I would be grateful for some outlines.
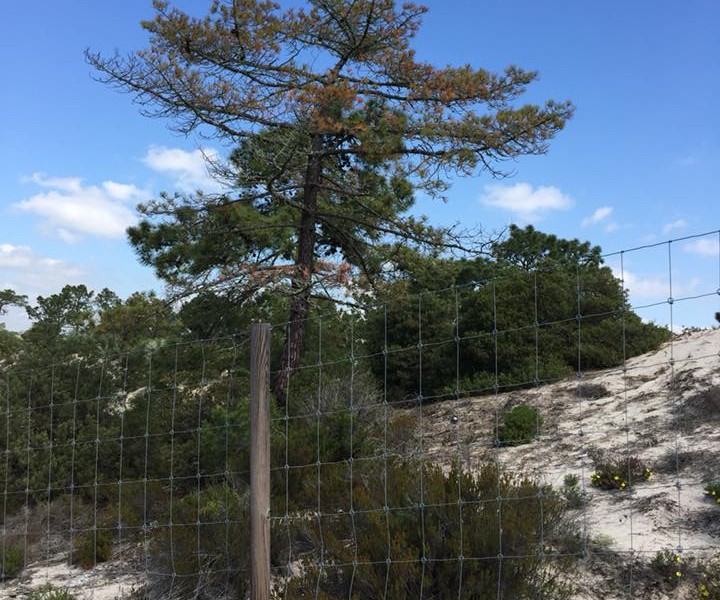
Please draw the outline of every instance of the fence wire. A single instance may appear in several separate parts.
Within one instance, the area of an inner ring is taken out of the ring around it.
[[[611,272],[592,263],[557,266],[420,293],[400,293],[386,302],[355,308],[336,308],[307,318],[301,363],[271,408],[271,509],[273,596],[279,598],[407,600],[636,597],[658,587],[671,598],[677,586],[708,584],[720,534],[712,492],[720,493],[720,453],[715,451],[720,405],[719,331],[711,328],[681,333],[679,328],[720,310],[720,231],[605,254]],[[117,356],[84,356],[33,370],[5,369],[0,431],[2,510],[0,595],[26,593],[44,583],[70,589],[79,597],[159,598],[242,598],[248,594],[249,336],[159,346]],[[273,362],[286,336],[287,323],[273,326]],[[690,263],[685,249],[698,241],[707,256]],[[638,268],[650,256],[662,266],[642,279]],[[649,335],[648,320],[658,324]]]

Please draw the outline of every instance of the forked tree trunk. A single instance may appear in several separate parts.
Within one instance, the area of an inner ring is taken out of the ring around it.
[[[279,371],[274,382],[273,391],[279,405],[284,406],[288,387],[292,375],[298,370],[306,322],[309,312],[313,273],[315,268],[316,222],[317,203],[322,166],[319,154],[322,148],[322,137],[316,134],[312,140],[313,152],[307,166],[298,234],[298,246],[296,266],[291,285],[292,295],[286,334],[281,356]]]

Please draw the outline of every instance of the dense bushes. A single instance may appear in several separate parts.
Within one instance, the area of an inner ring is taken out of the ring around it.
[[[564,503],[556,493],[527,479],[502,473],[494,466],[484,466],[473,475],[454,466],[446,475],[436,466],[414,462],[390,460],[387,464],[387,479],[392,482],[385,493],[382,476],[359,481],[353,488],[354,514],[324,513],[320,519],[296,519],[297,535],[311,542],[309,554],[298,556],[305,576],[291,580],[289,594],[293,598],[387,598],[412,600],[422,597],[438,600],[461,599],[495,599],[499,593],[519,600],[534,598],[560,599],[570,597],[570,590],[556,574],[571,561],[554,554],[548,540],[572,534],[563,518]]]
[[[157,525],[149,537],[148,567],[153,574],[143,594],[143,598],[154,599],[170,597],[177,598],[195,598],[198,590],[202,590],[205,598],[244,597],[248,588],[249,558],[249,503],[247,490],[242,486],[237,489],[227,485],[217,485],[183,496],[170,505],[165,506]]]
[[[439,400],[462,395],[537,385],[582,371],[617,366],[626,358],[652,350],[668,339],[668,330],[643,321],[630,308],[626,292],[609,267],[603,265],[599,249],[574,240],[561,240],[529,228],[523,230],[513,226],[508,239],[493,246],[493,257],[463,260],[417,257],[397,266],[406,272],[384,288],[380,306],[367,312],[367,331],[363,337],[368,343],[375,375],[386,378],[389,396],[396,400]]]

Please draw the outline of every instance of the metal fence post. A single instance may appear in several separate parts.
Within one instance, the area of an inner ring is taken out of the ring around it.
[[[250,393],[251,467],[250,512],[251,600],[269,600],[270,594],[270,434],[269,407],[270,353],[270,324],[253,324],[251,331],[251,374]]]

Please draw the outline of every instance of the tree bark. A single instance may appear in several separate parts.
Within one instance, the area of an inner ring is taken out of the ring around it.
[[[298,244],[296,265],[291,284],[292,295],[287,328],[280,364],[280,368],[275,380],[273,391],[279,405],[284,405],[290,378],[298,370],[306,322],[309,312],[312,279],[315,267],[315,255],[317,212],[317,203],[322,172],[322,159],[320,155],[323,146],[321,134],[314,134],[311,142],[312,152],[307,163],[298,236]]]

